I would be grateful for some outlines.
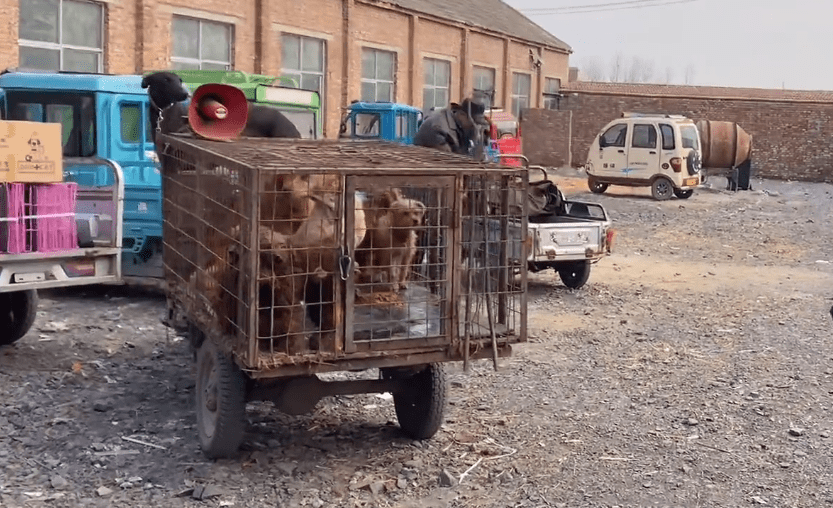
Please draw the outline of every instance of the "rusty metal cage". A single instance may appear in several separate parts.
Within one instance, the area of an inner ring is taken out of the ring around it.
[[[204,335],[233,353],[239,365],[255,377],[285,376],[334,370],[389,366],[509,355],[512,343],[526,340],[526,264],[518,261],[526,259],[526,213],[524,207],[511,207],[512,197],[528,186],[527,169],[494,167],[428,149],[385,143],[247,139],[223,143],[176,135],[161,135],[164,203],[164,262],[170,302]]]

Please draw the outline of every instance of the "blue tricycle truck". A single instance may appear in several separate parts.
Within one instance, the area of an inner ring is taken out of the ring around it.
[[[364,140],[382,140],[411,145],[424,118],[423,112],[418,108],[406,104],[383,102],[368,102],[356,101],[347,107],[341,124],[340,133],[341,138],[357,141]],[[485,151],[486,162],[495,162],[499,161],[499,152],[496,141],[491,140]]]
[[[155,286],[160,285],[164,274],[161,255],[162,237],[161,174],[150,131],[148,91],[140,87],[142,76],[6,71],[0,78],[0,93],[13,98],[23,95],[37,102],[51,101],[84,104],[75,117],[64,106],[64,115],[46,117],[43,113],[22,111],[14,119],[34,121],[56,121],[62,123],[66,143],[74,129],[85,129],[91,141],[82,147],[84,156],[117,161],[124,173],[124,207],[122,273],[124,282]],[[243,90],[248,100],[277,107],[296,125],[304,138],[319,138],[322,129],[321,102],[317,93],[292,87],[294,80],[234,71],[183,71],[176,72],[191,91],[206,83],[221,83],[233,85]],[[110,173],[102,168],[90,167],[72,178],[86,185],[109,185]],[[17,104],[6,100],[1,109],[12,116]],[[66,157],[81,151],[65,150]]]
[[[26,334],[33,323],[37,307],[37,288],[102,283],[126,283],[163,288],[161,173],[150,130],[149,97],[141,85],[142,75],[113,75],[8,69],[0,73],[0,120],[57,123],[61,125],[63,154],[64,181],[78,184],[76,215],[79,238],[86,235],[81,247],[70,252],[45,254],[34,252],[11,254],[0,250],[0,330],[12,330],[0,337],[0,345],[14,342]],[[183,71],[176,71],[192,92],[204,83],[225,83],[241,88],[248,100],[277,107],[295,124],[304,138],[319,138],[322,130],[321,101],[317,92],[298,89],[291,79],[232,71]]]

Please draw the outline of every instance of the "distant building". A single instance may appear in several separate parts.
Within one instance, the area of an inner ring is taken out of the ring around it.
[[[403,102],[423,108],[440,107],[469,95],[473,89],[495,89],[494,106],[517,112],[526,107],[556,107],[552,98],[568,78],[570,47],[500,0],[298,0],[204,0],[196,3],[186,0],[53,0],[0,0],[5,19],[14,21],[0,32],[1,66],[115,73],[136,73],[152,69],[179,68],[226,69],[296,77],[303,88],[319,90],[325,107],[325,136],[336,137],[343,107],[355,99]]]

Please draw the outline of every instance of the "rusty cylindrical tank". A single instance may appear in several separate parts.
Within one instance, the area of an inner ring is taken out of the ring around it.
[[[702,167],[707,168],[733,168],[739,166],[751,158],[752,136],[745,131],[737,123],[724,121],[699,120],[696,124],[699,131],[702,148]]]

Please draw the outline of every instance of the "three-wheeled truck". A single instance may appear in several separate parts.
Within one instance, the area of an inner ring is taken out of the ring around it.
[[[441,426],[446,399],[445,362],[493,358],[510,356],[512,344],[526,341],[526,264],[513,262],[509,253],[525,250],[524,239],[510,234],[510,227],[527,228],[525,210],[509,210],[510,195],[529,185],[526,168],[504,168],[425,148],[380,141],[357,143],[324,140],[236,139],[229,142],[205,140],[193,135],[161,135],[164,208],[164,260],[170,311],[184,317],[197,362],[196,397],[197,426],[201,448],[209,458],[233,455],[243,439],[246,402],[267,399],[289,415],[310,412],[323,396],[391,392],[402,431],[416,439],[429,439]],[[343,381],[324,381],[317,375],[335,371],[362,371],[378,369],[378,378]]]
[[[12,181],[0,183],[0,346],[12,344],[22,338],[34,324],[38,305],[38,290],[42,289],[118,282],[121,276],[122,235],[124,180],[122,168],[116,161],[104,158],[76,156],[63,156],[63,182],[75,184],[71,199],[63,195],[63,202],[55,202],[55,193],[46,193],[44,187]],[[35,121],[61,125],[52,116],[65,114],[78,119],[78,110],[73,111],[73,104],[61,104],[52,102],[25,104],[30,113],[44,115]],[[75,135],[70,134],[63,142],[63,154],[73,153],[74,143],[83,143],[81,133],[77,131]],[[22,122],[3,121],[9,134],[0,135],[5,149],[7,138]],[[91,173],[102,175],[101,181],[91,181],[86,177]],[[56,233],[65,236],[62,242],[54,243]],[[60,230],[56,230],[55,218],[61,219]]]

